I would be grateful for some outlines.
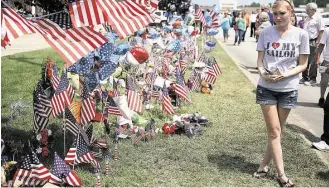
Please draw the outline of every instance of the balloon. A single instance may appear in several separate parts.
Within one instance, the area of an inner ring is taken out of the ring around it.
[[[219,30],[220,29],[214,28],[212,28],[208,30],[207,31],[206,35],[209,36],[213,36],[218,34]]]
[[[182,25],[180,20],[177,20],[172,24],[173,28],[180,28]]]
[[[136,60],[139,64],[141,64],[148,60],[149,56],[149,54],[145,48],[141,47],[135,47],[131,49],[130,52],[132,55]]]
[[[215,47],[216,45],[216,41],[213,41],[209,40],[205,42],[205,44],[204,49],[206,53],[207,51],[207,53],[212,51]]]

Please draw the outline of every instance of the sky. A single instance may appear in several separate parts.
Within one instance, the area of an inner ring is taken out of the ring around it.
[[[275,0],[237,0],[239,6],[240,5],[248,5],[252,3],[253,2],[259,3],[261,4],[273,2]],[[192,2],[193,2],[200,5],[208,5],[219,4],[219,0],[192,0]]]

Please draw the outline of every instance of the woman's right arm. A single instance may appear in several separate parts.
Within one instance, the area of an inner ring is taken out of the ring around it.
[[[258,51],[257,66],[258,69],[260,74],[261,74],[261,75],[266,73],[263,62],[264,55],[264,51]]]

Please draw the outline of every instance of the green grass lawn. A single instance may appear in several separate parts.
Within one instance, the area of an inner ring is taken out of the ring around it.
[[[199,111],[212,121],[212,126],[205,128],[202,135],[190,138],[176,135],[157,135],[155,140],[148,142],[140,142],[134,147],[128,139],[119,143],[119,161],[110,160],[110,177],[102,176],[102,186],[109,186],[233,186],[252,186],[256,187],[279,186],[275,179],[275,169],[272,163],[270,177],[265,179],[252,179],[252,174],[258,167],[266,147],[266,130],[260,108],[255,102],[255,89],[249,81],[221,48],[217,47],[211,54],[219,60],[223,73],[218,79],[214,87],[214,93],[210,95],[198,93],[192,93],[192,99],[193,103],[185,106],[178,111],[182,113]],[[50,56],[54,60],[62,61],[51,48],[33,52],[19,54],[2,58],[1,114],[3,121],[10,115],[10,103],[21,98],[27,103],[32,103],[32,91],[37,82],[41,77],[41,65],[46,56]],[[286,172],[297,186],[328,186],[329,171],[327,166],[319,160],[314,151],[292,130],[284,129],[283,146]],[[25,109],[25,115],[8,123],[2,124],[2,137],[13,138],[25,142],[33,135],[29,131],[33,129],[32,114],[32,108]],[[61,126],[61,121],[52,119],[50,123],[53,131],[56,136],[56,144],[52,147],[63,157],[63,146]],[[95,186],[96,178],[85,169],[77,165],[75,169],[85,186]],[[157,127],[161,128],[162,123],[170,117],[161,115],[156,117]],[[144,117],[149,117],[153,114],[147,113]],[[62,63],[58,63],[59,67],[62,67]],[[53,163],[50,159],[46,163]],[[110,152],[114,151],[112,146]]]

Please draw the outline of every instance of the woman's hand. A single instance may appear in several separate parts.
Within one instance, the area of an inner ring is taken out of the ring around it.
[[[281,80],[285,78],[285,75],[283,73],[279,72],[276,74],[272,75],[266,72],[263,72],[261,75],[262,77],[265,81],[270,83],[274,83]]]

